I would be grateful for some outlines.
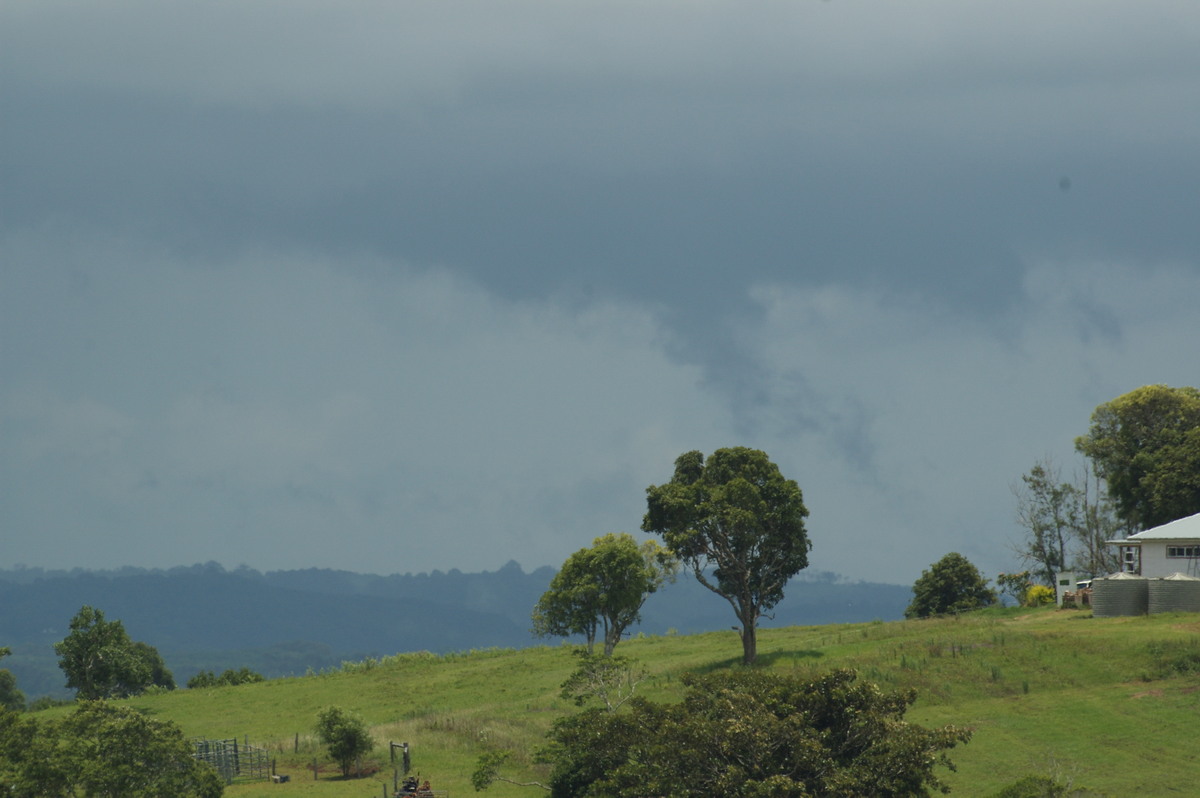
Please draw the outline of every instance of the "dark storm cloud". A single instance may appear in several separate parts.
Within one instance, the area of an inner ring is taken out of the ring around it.
[[[991,539],[1010,527],[1007,484],[1049,447],[1069,446],[1094,405],[1143,382],[1195,383],[1194,362],[1157,342],[1177,339],[1196,290],[1200,45],[1200,13],[1189,3],[789,3],[754,7],[714,2],[525,4],[115,3],[93,6],[47,2],[0,9],[0,179],[5,450],[12,494],[4,504],[9,527],[75,529],[91,516],[143,543],[187,513],[194,533],[261,534],[263,557],[277,536],[296,536],[299,565],[335,526],[362,552],[401,517],[433,532],[409,544],[427,567],[497,566],[511,548],[527,566],[555,561],[600,533],[637,527],[640,492],[681,450],[739,443],[761,445],[798,474],[834,539],[858,540],[886,523],[928,533],[922,548],[907,535],[868,566],[852,556],[870,545],[827,543],[828,567],[857,573],[924,566],[952,547],[973,509],[986,508]],[[482,525],[496,528],[474,564],[446,560]],[[451,486],[475,478],[484,485],[465,502]],[[1156,317],[1148,289],[1171,294]],[[979,545],[979,554],[1000,561],[1004,546]],[[202,562],[217,554],[173,549]]]

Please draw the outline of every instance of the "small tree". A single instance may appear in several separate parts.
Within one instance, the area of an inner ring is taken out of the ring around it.
[[[1113,504],[1101,495],[1100,478],[1086,474],[1072,483],[1062,481],[1057,468],[1046,459],[1037,463],[1012,489],[1017,500],[1017,521],[1025,531],[1024,539],[1013,548],[1025,564],[1033,567],[1040,582],[1048,587],[1054,585],[1057,572],[1070,569],[1081,570],[1091,576],[1106,574],[1118,569],[1117,552],[1105,542],[1119,536],[1123,530],[1113,514]]]
[[[1057,572],[1067,569],[1068,549],[1074,532],[1082,523],[1080,498],[1074,486],[1069,483],[1061,482],[1058,469],[1047,461],[1036,463],[1029,473],[1021,477],[1022,485],[1012,488],[1017,500],[1017,521],[1026,531],[1026,538],[1016,552],[1024,562],[1036,568],[1038,577],[1043,585],[1054,585]]]
[[[621,656],[598,656],[579,650],[575,653],[581,660],[580,664],[562,685],[561,697],[575,702],[577,706],[582,706],[593,699],[601,702],[609,712],[615,711],[634,696],[638,685],[645,680],[647,672],[634,661]]]
[[[742,446],[716,450],[707,461],[699,450],[686,453],[675,460],[675,473],[668,483],[647,488],[647,511],[641,529],[662,536],[669,550],[690,566],[700,584],[729,601],[740,623],[738,630],[743,646],[743,663],[752,664],[757,656],[757,622],[783,599],[783,590],[789,580],[808,565],[809,541],[803,520],[809,515],[797,482],[784,478],[775,464],[761,451]]]
[[[1000,573],[995,580],[1001,594],[1009,596],[1018,604],[1022,604],[1026,593],[1033,584],[1028,570],[1015,573]]]
[[[640,620],[640,610],[649,594],[656,592],[664,583],[674,578],[676,566],[674,558],[653,540],[639,544],[627,533],[609,534],[595,539],[591,548],[579,550],[569,557],[535,607],[532,616],[534,634],[541,636],[564,636],[579,634],[585,637],[590,654],[598,632],[602,632],[605,655],[611,655],[627,628]]]
[[[372,751],[375,744],[364,721],[360,717],[335,706],[329,706],[318,713],[315,730],[320,741],[328,747],[331,756],[338,764],[344,777],[349,777],[355,761],[359,757]]]
[[[86,605],[71,619],[69,636],[53,646],[59,658],[59,665],[67,679],[67,686],[76,689],[78,698],[87,699],[122,697],[137,694],[154,683],[173,689],[174,681],[158,653],[152,646],[132,641],[120,621],[106,621],[102,611]]]
[[[914,597],[904,615],[909,618],[922,618],[935,615],[973,610],[995,604],[998,599],[975,566],[959,553],[949,553],[923,573],[915,582],[913,588]]]

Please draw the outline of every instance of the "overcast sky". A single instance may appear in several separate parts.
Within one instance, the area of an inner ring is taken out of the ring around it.
[[[668,480],[679,453],[741,444],[763,449],[804,490],[815,570],[906,585],[948,551],[962,552],[990,576],[1016,565],[1013,484],[1041,457],[1075,469],[1074,443],[1096,405],[1145,384],[1200,385],[1200,3],[1182,2],[577,2],[37,2],[0,3],[0,567],[167,567],[211,560],[265,570],[322,566],[377,573],[554,565],[605,532],[639,532],[646,486]]]

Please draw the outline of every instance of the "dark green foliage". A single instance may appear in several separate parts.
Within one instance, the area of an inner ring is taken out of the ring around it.
[[[168,670],[162,657],[155,648],[143,642],[135,641],[132,645],[134,655],[141,660],[149,671],[150,685],[173,691],[176,687],[176,683],[170,670]]]
[[[156,650],[147,644],[132,641],[120,621],[106,621],[103,612],[86,605],[71,619],[69,636],[54,646],[62,670],[67,679],[67,687],[76,689],[78,698],[86,700],[134,695],[155,684],[171,690],[175,686],[173,678]]]
[[[65,706],[73,704],[75,700],[67,699],[58,699],[51,696],[41,696],[28,703],[27,709],[31,712],[37,712],[59,706]]]
[[[227,669],[219,677],[211,671],[201,671],[187,681],[186,687],[190,689],[232,686],[264,681],[264,676],[243,666],[240,670]]]
[[[907,618],[921,618],[950,613],[974,610],[995,604],[997,600],[995,593],[987,587],[986,581],[975,566],[959,553],[950,553],[922,573],[913,586],[914,597],[905,613]]]
[[[320,741],[328,747],[331,757],[339,763],[343,776],[349,777],[357,758],[373,750],[375,744],[364,721],[359,717],[338,707],[332,706],[319,711],[315,730]]]
[[[193,747],[174,724],[150,718],[128,707],[119,707],[100,702],[84,703],[64,724],[63,731],[68,740],[68,758],[78,783],[88,795],[153,797],[158,796],[220,796],[224,788],[217,774],[210,766],[195,760]]]
[[[82,702],[75,712],[60,722],[42,722],[8,713],[0,715],[0,785],[16,795],[35,797],[80,795],[115,798],[215,798],[223,794],[224,787],[213,768],[193,758],[193,748],[175,724],[150,718],[128,707],[113,706],[101,701]]]
[[[675,576],[676,562],[668,552],[652,540],[639,545],[632,536],[622,533],[618,535],[609,534],[595,539],[592,547],[575,552],[566,561],[536,605],[532,615],[533,633],[539,636],[584,636],[591,653],[598,631],[602,634],[604,654],[611,655],[626,629],[640,620],[640,611],[647,597]]]
[[[796,481],[785,479],[763,451],[741,447],[716,450],[706,462],[700,451],[686,452],[675,461],[675,473],[670,483],[647,488],[648,511],[643,521],[642,530],[662,536],[669,550],[690,566],[699,583],[729,601],[741,625],[738,629],[743,643],[743,662],[751,665],[757,656],[756,631],[759,618],[781,601],[788,580],[808,565],[809,541],[803,520],[809,514]]]
[[[1106,481],[1109,495],[1115,501],[1118,516],[1137,529],[1147,529],[1200,512],[1200,391],[1192,387],[1171,388],[1165,385],[1147,385],[1098,406],[1092,415],[1088,434],[1075,439],[1076,448],[1091,460],[1096,473]]]
[[[0,708],[0,792],[32,798],[69,795],[72,781],[69,764],[59,745],[59,727],[52,723],[40,724],[33,718]]]
[[[546,755],[552,763],[551,787],[554,798],[585,796],[665,796],[718,795],[724,798],[767,798],[771,796],[924,796],[942,788],[934,767],[950,764],[944,752],[971,737],[968,731],[951,727],[932,730],[904,721],[903,716],[915,698],[913,691],[884,692],[872,684],[857,681],[854,671],[835,671],[813,681],[759,671],[726,671],[705,676],[685,675],[686,694],[682,702],[668,706],[637,698],[630,702],[628,711],[614,713],[593,709],[559,721],[552,730]]]
[[[16,686],[16,678],[8,669],[0,669],[0,708],[20,711],[25,708],[25,696]],[[0,647],[0,660],[12,652],[6,647]]]

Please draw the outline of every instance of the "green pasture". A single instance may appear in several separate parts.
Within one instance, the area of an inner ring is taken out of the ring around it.
[[[950,753],[958,772],[945,774],[956,795],[985,796],[1026,774],[1051,774],[1101,795],[1185,795],[1200,781],[1200,755],[1192,742],[1200,695],[1200,616],[1183,614],[1097,620],[1086,612],[1050,610],[990,610],[958,618],[761,630],[759,667],[805,675],[848,666],[885,688],[916,688],[919,697],[908,719],[927,725],[955,725],[973,728],[974,740]],[[181,691],[132,699],[133,706],[180,724],[189,736],[240,739],[270,750],[289,784],[239,783],[226,790],[234,798],[261,796],[381,796],[392,778],[388,741],[410,743],[413,769],[452,796],[474,794],[469,778],[478,754],[491,747],[517,752],[505,774],[520,781],[544,780],[546,775],[532,758],[552,720],[576,708],[557,693],[575,663],[568,646],[516,650],[490,650],[443,656],[408,654],[346,665],[339,671],[233,687]],[[623,642],[617,651],[638,661],[650,674],[638,692],[667,701],[677,693],[679,673],[739,667],[741,647],[735,632],[635,638]],[[316,712],[332,704],[362,714],[380,743],[368,764],[376,773],[345,781],[312,736]],[[540,790],[497,783],[488,792],[494,796],[539,795]],[[310,767],[315,757],[319,765],[316,780]]]

